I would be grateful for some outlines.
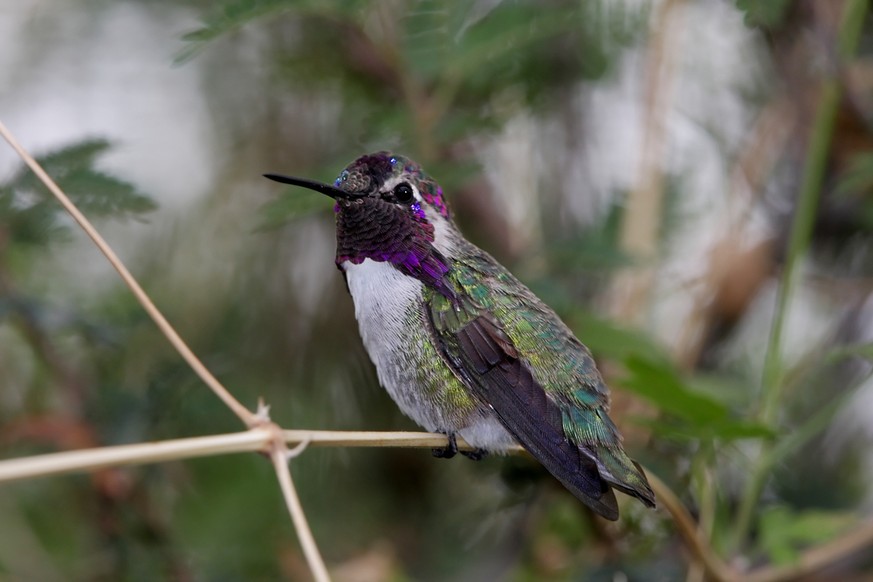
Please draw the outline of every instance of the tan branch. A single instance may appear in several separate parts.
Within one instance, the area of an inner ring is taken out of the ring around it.
[[[93,470],[110,466],[134,465],[242,452],[262,451],[270,447],[274,433],[271,426],[263,426],[243,432],[166,441],[71,451],[0,461],[0,483],[32,478]],[[648,478],[660,505],[669,513],[683,542],[693,557],[703,565],[711,578],[720,582],[786,582],[821,570],[873,544],[873,521],[864,524],[837,539],[806,551],[794,565],[782,567],[765,566],[744,575],[726,565],[700,533],[695,521],[674,492],[651,471],[646,471]],[[448,445],[445,435],[421,432],[338,431],[316,430],[281,430],[282,439],[289,445],[307,444],[314,447],[364,447],[439,448]],[[460,450],[474,450],[460,438],[457,445]],[[522,447],[515,447],[508,452],[512,454],[524,453]]]
[[[330,582],[330,578],[324,562],[313,536],[291,476],[287,451],[282,440],[281,430],[277,435],[276,446],[273,446],[270,454],[289,513],[295,526],[298,538],[310,569],[316,582]]]
[[[256,428],[245,432],[145,443],[104,447],[38,455],[23,458],[0,461],[0,483],[33,478],[90,471],[108,467],[145,464],[239,452],[264,450],[270,442],[271,434],[266,428]]]
[[[163,441],[159,442],[123,445],[54,453],[0,461],[0,483],[11,481],[71,473],[90,471],[111,466],[136,465],[232,453],[269,450],[273,434],[269,424],[243,432]],[[447,438],[443,435],[418,432],[376,432],[284,430],[281,435],[285,442],[292,445],[308,442],[312,446],[437,448],[447,446]],[[467,443],[458,438],[458,449],[463,450],[474,450]]]
[[[29,474],[49,474],[122,464],[152,462],[195,453],[200,456],[227,452],[230,447],[255,447],[242,450],[270,450],[280,486],[312,573],[317,582],[329,582],[327,571],[314,540],[295,490],[286,459],[287,450],[280,427],[269,421],[267,414],[268,408],[261,403],[257,414],[251,412],[234,397],[201,362],[155,305],[113,250],[89,221],[37,162],[20,144],[1,121],[0,133],[91,239],[116,270],[137,300],[176,350],[202,380],[250,429],[247,433],[195,439],[129,446],[125,449],[111,448],[29,458],[6,462],[0,470],[0,476],[5,475],[7,480],[24,478]]]
[[[684,0],[667,0],[659,5],[651,31],[647,53],[644,113],[643,140],[635,184],[628,193],[619,234],[619,247],[637,263],[618,272],[612,285],[611,311],[618,320],[625,322],[638,322],[655,279],[653,263],[657,254],[666,185],[663,169],[663,151],[667,141],[666,120],[669,113],[671,94],[676,74],[676,30],[679,26]]]
[[[671,516],[684,543],[695,559],[701,563],[714,580],[721,582],[727,582],[740,579],[738,574],[722,561],[710,545],[708,541],[701,536],[696,522],[674,492],[652,472],[647,470],[646,475],[660,505],[664,507]]]

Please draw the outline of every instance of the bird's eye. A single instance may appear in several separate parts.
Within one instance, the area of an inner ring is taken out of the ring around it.
[[[406,182],[398,184],[393,191],[395,197],[398,202],[403,203],[409,203],[414,199],[414,195],[412,187]]]

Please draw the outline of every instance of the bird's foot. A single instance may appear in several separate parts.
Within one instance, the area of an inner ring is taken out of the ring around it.
[[[442,448],[432,448],[432,455],[437,458],[449,459],[455,456],[458,452],[456,437],[454,433],[447,433],[448,441],[446,446]]]
[[[487,457],[489,453],[486,449],[478,448],[471,451],[460,451],[462,455],[473,461],[479,461]]]

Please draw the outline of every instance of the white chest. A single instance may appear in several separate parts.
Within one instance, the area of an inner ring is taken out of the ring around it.
[[[454,414],[445,404],[447,399],[439,392],[446,387],[435,383],[440,374],[427,373],[429,368],[446,365],[439,361],[429,361],[424,357],[425,353],[435,354],[436,350],[427,331],[428,323],[424,321],[422,298],[423,284],[415,278],[406,276],[387,263],[367,259],[358,265],[347,261],[341,265],[345,273],[364,345],[377,370],[379,381],[404,413],[426,429],[432,431],[457,432],[471,444],[491,450],[503,450],[514,441],[492,415],[474,411],[470,416]]]
[[[377,366],[389,356],[388,352],[400,347],[400,343],[409,333],[409,318],[414,316],[415,307],[421,304],[422,296],[422,283],[414,278],[405,276],[388,263],[365,259],[362,263],[356,264],[346,261],[342,265],[354,304],[356,317],[365,346]]]
[[[431,430],[439,428],[440,420],[423,397],[420,379],[416,372],[421,368],[421,350],[417,343],[426,340],[423,333],[425,328],[421,308],[423,284],[417,279],[403,275],[388,263],[367,259],[359,264],[346,262],[341,265],[346,275],[347,284],[355,306],[355,313],[364,345],[377,370],[379,380],[404,413]]]

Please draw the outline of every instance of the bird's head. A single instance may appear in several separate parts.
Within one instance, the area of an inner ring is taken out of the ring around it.
[[[337,222],[337,265],[342,268],[345,263],[359,264],[367,259],[392,263],[404,272],[427,279],[440,279],[449,268],[446,255],[451,253],[454,226],[440,186],[413,161],[405,157],[384,151],[362,156],[346,167],[332,184],[273,174],[264,174],[267,178],[317,191],[334,199]]]

